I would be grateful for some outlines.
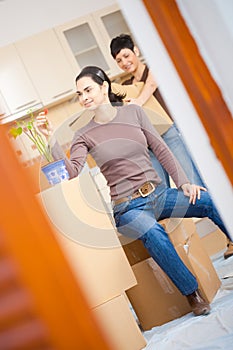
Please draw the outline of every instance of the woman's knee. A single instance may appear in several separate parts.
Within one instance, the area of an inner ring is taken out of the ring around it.
[[[141,239],[145,245],[152,244],[158,246],[165,244],[166,244],[170,241],[166,231],[164,230],[163,226],[156,222],[153,227],[140,237],[139,239]]]

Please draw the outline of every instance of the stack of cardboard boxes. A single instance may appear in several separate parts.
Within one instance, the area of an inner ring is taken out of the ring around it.
[[[39,198],[42,203],[46,214],[50,220],[57,238],[73,272],[77,277],[93,313],[98,320],[107,338],[114,349],[119,350],[141,350],[146,346],[146,342],[130,308],[129,302],[125,295],[125,291],[133,286],[137,283],[130,265],[123,250],[109,216],[106,212],[95,185],[88,171],[77,178],[63,182],[40,193]]]
[[[121,236],[117,237],[114,225],[108,211],[109,203],[109,193],[105,196],[107,201],[100,197],[101,187],[106,188],[105,183],[100,182],[98,187],[93,180],[93,174],[86,172],[80,177],[60,184],[41,192],[41,197],[46,213],[49,217],[57,234],[58,239],[69,261],[74,272],[83,286],[91,308],[93,312],[103,326],[107,336],[118,350],[138,350],[144,348],[145,341],[129,307],[128,299],[132,305],[143,330],[147,330],[170,321],[191,311],[189,304],[170,280],[150,256],[140,240],[129,242],[128,238]],[[179,219],[171,218],[160,222],[164,227],[181,258],[197,278],[201,290],[206,299],[211,303],[221,284],[208,254],[204,247],[198,234],[193,219]]]
[[[148,330],[155,326],[161,325],[165,323],[181,316],[191,311],[190,307],[186,299],[179,291],[167,276],[148,254],[141,241],[136,240],[127,243],[127,238],[120,236],[123,248],[131,265],[137,280],[137,285],[126,291],[126,293],[134,309],[143,330]],[[169,236],[177,252],[186,265],[197,278],[200,290],[206,299],[211,303],[221,284],[211,260],[203,246],[200,238],[196,231],[196,227],[192,219],[181,219],[171,218],[159,222],[165,229]]]

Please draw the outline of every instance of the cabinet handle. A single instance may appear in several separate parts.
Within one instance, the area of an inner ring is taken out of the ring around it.
[[[55,99],[64,95],[68,93],[73,91],[73,89],[70,89],[66,91],[61,93],[54,96],[53,95],[53,99]]]
[[[35,104],[36,100],[32,100],[34,101],[31,101],[27,103],[17,107],[16,110],[17,108],[17,110],[22,108],[25,107],[26,107],[32,104]]]

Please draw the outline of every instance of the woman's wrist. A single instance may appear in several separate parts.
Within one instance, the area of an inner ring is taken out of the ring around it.
[[[52,135],[52,132],[49,136],[48,134],[48,143],[50,148],[51,148],[55,145],[56,141],[56,139],[54,135]]]

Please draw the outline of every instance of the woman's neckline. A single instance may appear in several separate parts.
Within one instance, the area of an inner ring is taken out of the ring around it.
[[[133,76],[133,83],[136,83],[142,81],[143,74],[146,66],[145,64],[141,62],[139,65],[139,66],[137,70]]]
[[[95,116],[93,116],[92,121],[94,123],[100,125],[105,125],[110,123],[114,121],[116,118],[118,114],[118,108],[116,107],[115,111],[113,112],[115,112],[112,118],[105,122],[101,122],[97,121],[94,120]]]

